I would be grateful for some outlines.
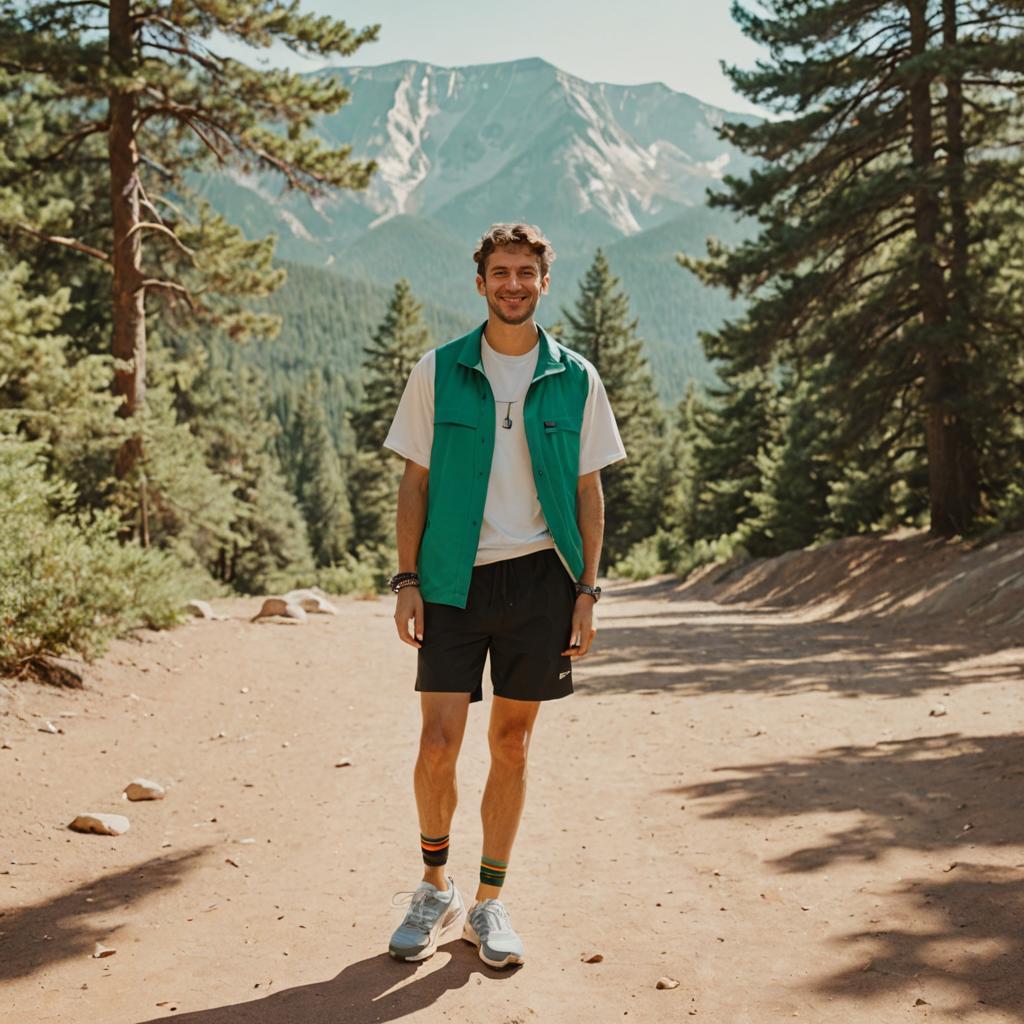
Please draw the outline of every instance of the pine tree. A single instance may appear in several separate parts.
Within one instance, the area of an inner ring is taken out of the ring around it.
[[[322,383],[318,374],[310,374],[299,396],[290,431],[290,435],[294,461],[286,468],[306,524],[316,564],[320,566],[329,566],[342,560],[353,539],[353,518],[339,457],[329,432],[324,408]]]
[[[743,371],[770,363],[819,363],[832,354],[834,373],[820,382],[819,402],[839,421],[832,456],[843,461],[863,433],[855,423],[877,432],[896,410],[916,420],[926,467],[930,527],[940,535],[966,532],[1000,485],[998,443],[1018,406],[1022,336],[1001,285],[996,253],[1012,245],[1020,254],[1019,215],[1006,209],[1021,179],[1021,151],[1014,145],[1023,85],[1024,17],[1016,1],[904,0],[879,5],[871,0],[764,0],[762,16],[735,2],[732,10],[743,31],[771,54],[752,71],[725,68],[737,89],[751,100],[774,107],[781,118],[756,124],[726,123],[720,135],[765,162],[745,180],[727,177],[724,191],[711,194],[709,204],[760,220],[759,237],[730,250],[712,243],[707,260],[681,259],[705,281],[749,298],[748,311],[705,342],[708,355]]]
[[[389,307],[370,344],[363,349],[365,357],[361,374],[362,394],[350,417],[353,435],[354,455],[349,475],[349,488],[354,520],[354,543],[373,548],[394,547],[394,520],[402,463],[382,446],[400,401],[405,384],[415,364],[431,345],[430,333],[421,318],[422,309],[413,296],[409,282],[402,278],[396,283]]]
[[[719,371],[725,380],[721,387],[709,389],[709,402],[696,411],[694,492],[692,518],[692,539],[712,540],[734,534],[741,525],[756,514],[755,496],[762,488],[762,465],[759,455],[776,439],[778,422],[777,393],[770,370],[756,368],[744,371],[727,372],[724,368]]]
[[[574,312],[562,308],[568,324],[564,342],[592,363],[604,383],[628,458],[601,471],[605,502],[605,528],[602,564],[610,564],[625,556],[634,544],[652,535],[664,521],[666,499],[674,483],[668,440],[667,420],[658,398],[635,319],[629,317],[629,299],[613,275],[600,248],[582,281]]]
[[[0,6],[0,66],[14,80],[20,108],[28,98],[55,111],[56,132],[38,131],[39,143],[7,177],[23,185],[42,181],[69,162],[90,163],[93,181],[106,183],[106,204],[95,203],[100,216],[81,223],[74,205],[0,204],[6,230],[76,251],[104,263],[112,274],[111,315],[114,391],[121,400],[118,413],[129,420],[144,407],[146,380],[146,295],[157,292],[190,314],[209,317],[233,336],[274,332],[275,319],[246,309],[240,298],[268,293],[283,277],[271,267],[272,239],[252,242],[188,193],[185,176],[211,161],[280,175],[288,187],[316,197],[331,188],[359,188],[366,185],[374,165],[351,160],[349,148],[328,149],[310,133],[314,117],[335,111],[349,98],[344,88],[327,76],[304,77],[281,70],[257,70],[218,54],[210,38],[219,35],[260,49],[280,42],[297,52],[320,57],[347,56],[376,35],[376,28],[355,32],[336,19],[299,13],[298,5],[277,0],[225,0],[216,4],[154,6],[141,0],[111,0],[107,3],[4,2]],[[119,450],[115,471],[121,479],[131,475],[142,456],[142,431],[134,430]],[[148,499],[141,489],[141,541],[148,543]]]

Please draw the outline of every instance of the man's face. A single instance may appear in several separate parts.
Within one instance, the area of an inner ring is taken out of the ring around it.
[[[548,291],[549,278],[547,274],[542,274],[540,258],[524,245],[510,245],[497,248],[486,260],[486,277],[476,276],[478,293],[486,299],[490,312],[498,319],[509,325],[517,325],[527,322],[533,315],[541,295]]]

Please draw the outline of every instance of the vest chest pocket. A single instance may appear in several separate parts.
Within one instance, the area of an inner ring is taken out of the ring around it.
[[[433,440],[431,454],[431,499],[436,498],[444,479],[452,486],[463,488],[467,480],[476,477],[476,465],[480,457],[481,445],[479,439],[481,432],[478,428],[478,411],[461,406],[443,406],[435,408]]]
[[[541,422],[543,427],[545,448],[549,468],[553,470],[557,468],[574,482],[578,473],[581,426],[581,420],[562,413],[555,413],[543,417]]]
[[[478,425],[477,413],[464,408],[454,407],[435,409],[434,418],[434,427],[467,427],[475,430]]]

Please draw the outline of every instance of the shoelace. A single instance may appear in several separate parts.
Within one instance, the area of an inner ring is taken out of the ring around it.
[[[509,915],[503,904],[496,900],[489,900],[482,904],[473,911],[473,918],[483,917],[491,932],[513,931]],[[480,930],[475,919],[473,924],[479,934]]]
[[[436,894],[426,889],[419,889],[411,891],[404,891],[396,893],[392,898],[392,906],[399,907],[408,904],[409,908],[403,923],[409,924],[428,933],[433,923],[428,917],[429,911],[426,905],[429,901],[445,905],[444,901],[437,899]]]

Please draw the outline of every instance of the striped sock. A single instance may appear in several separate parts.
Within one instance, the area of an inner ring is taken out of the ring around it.
[[[507,868],[507,863],[485,856],[481,858],[480,877],[481,884],[499,887],[503,885]]]
[[[442,866],[447,863],[449,847],[449,834],[436,838],[425,837],[421,832],[421,849],[424,864],[431,867]]]

